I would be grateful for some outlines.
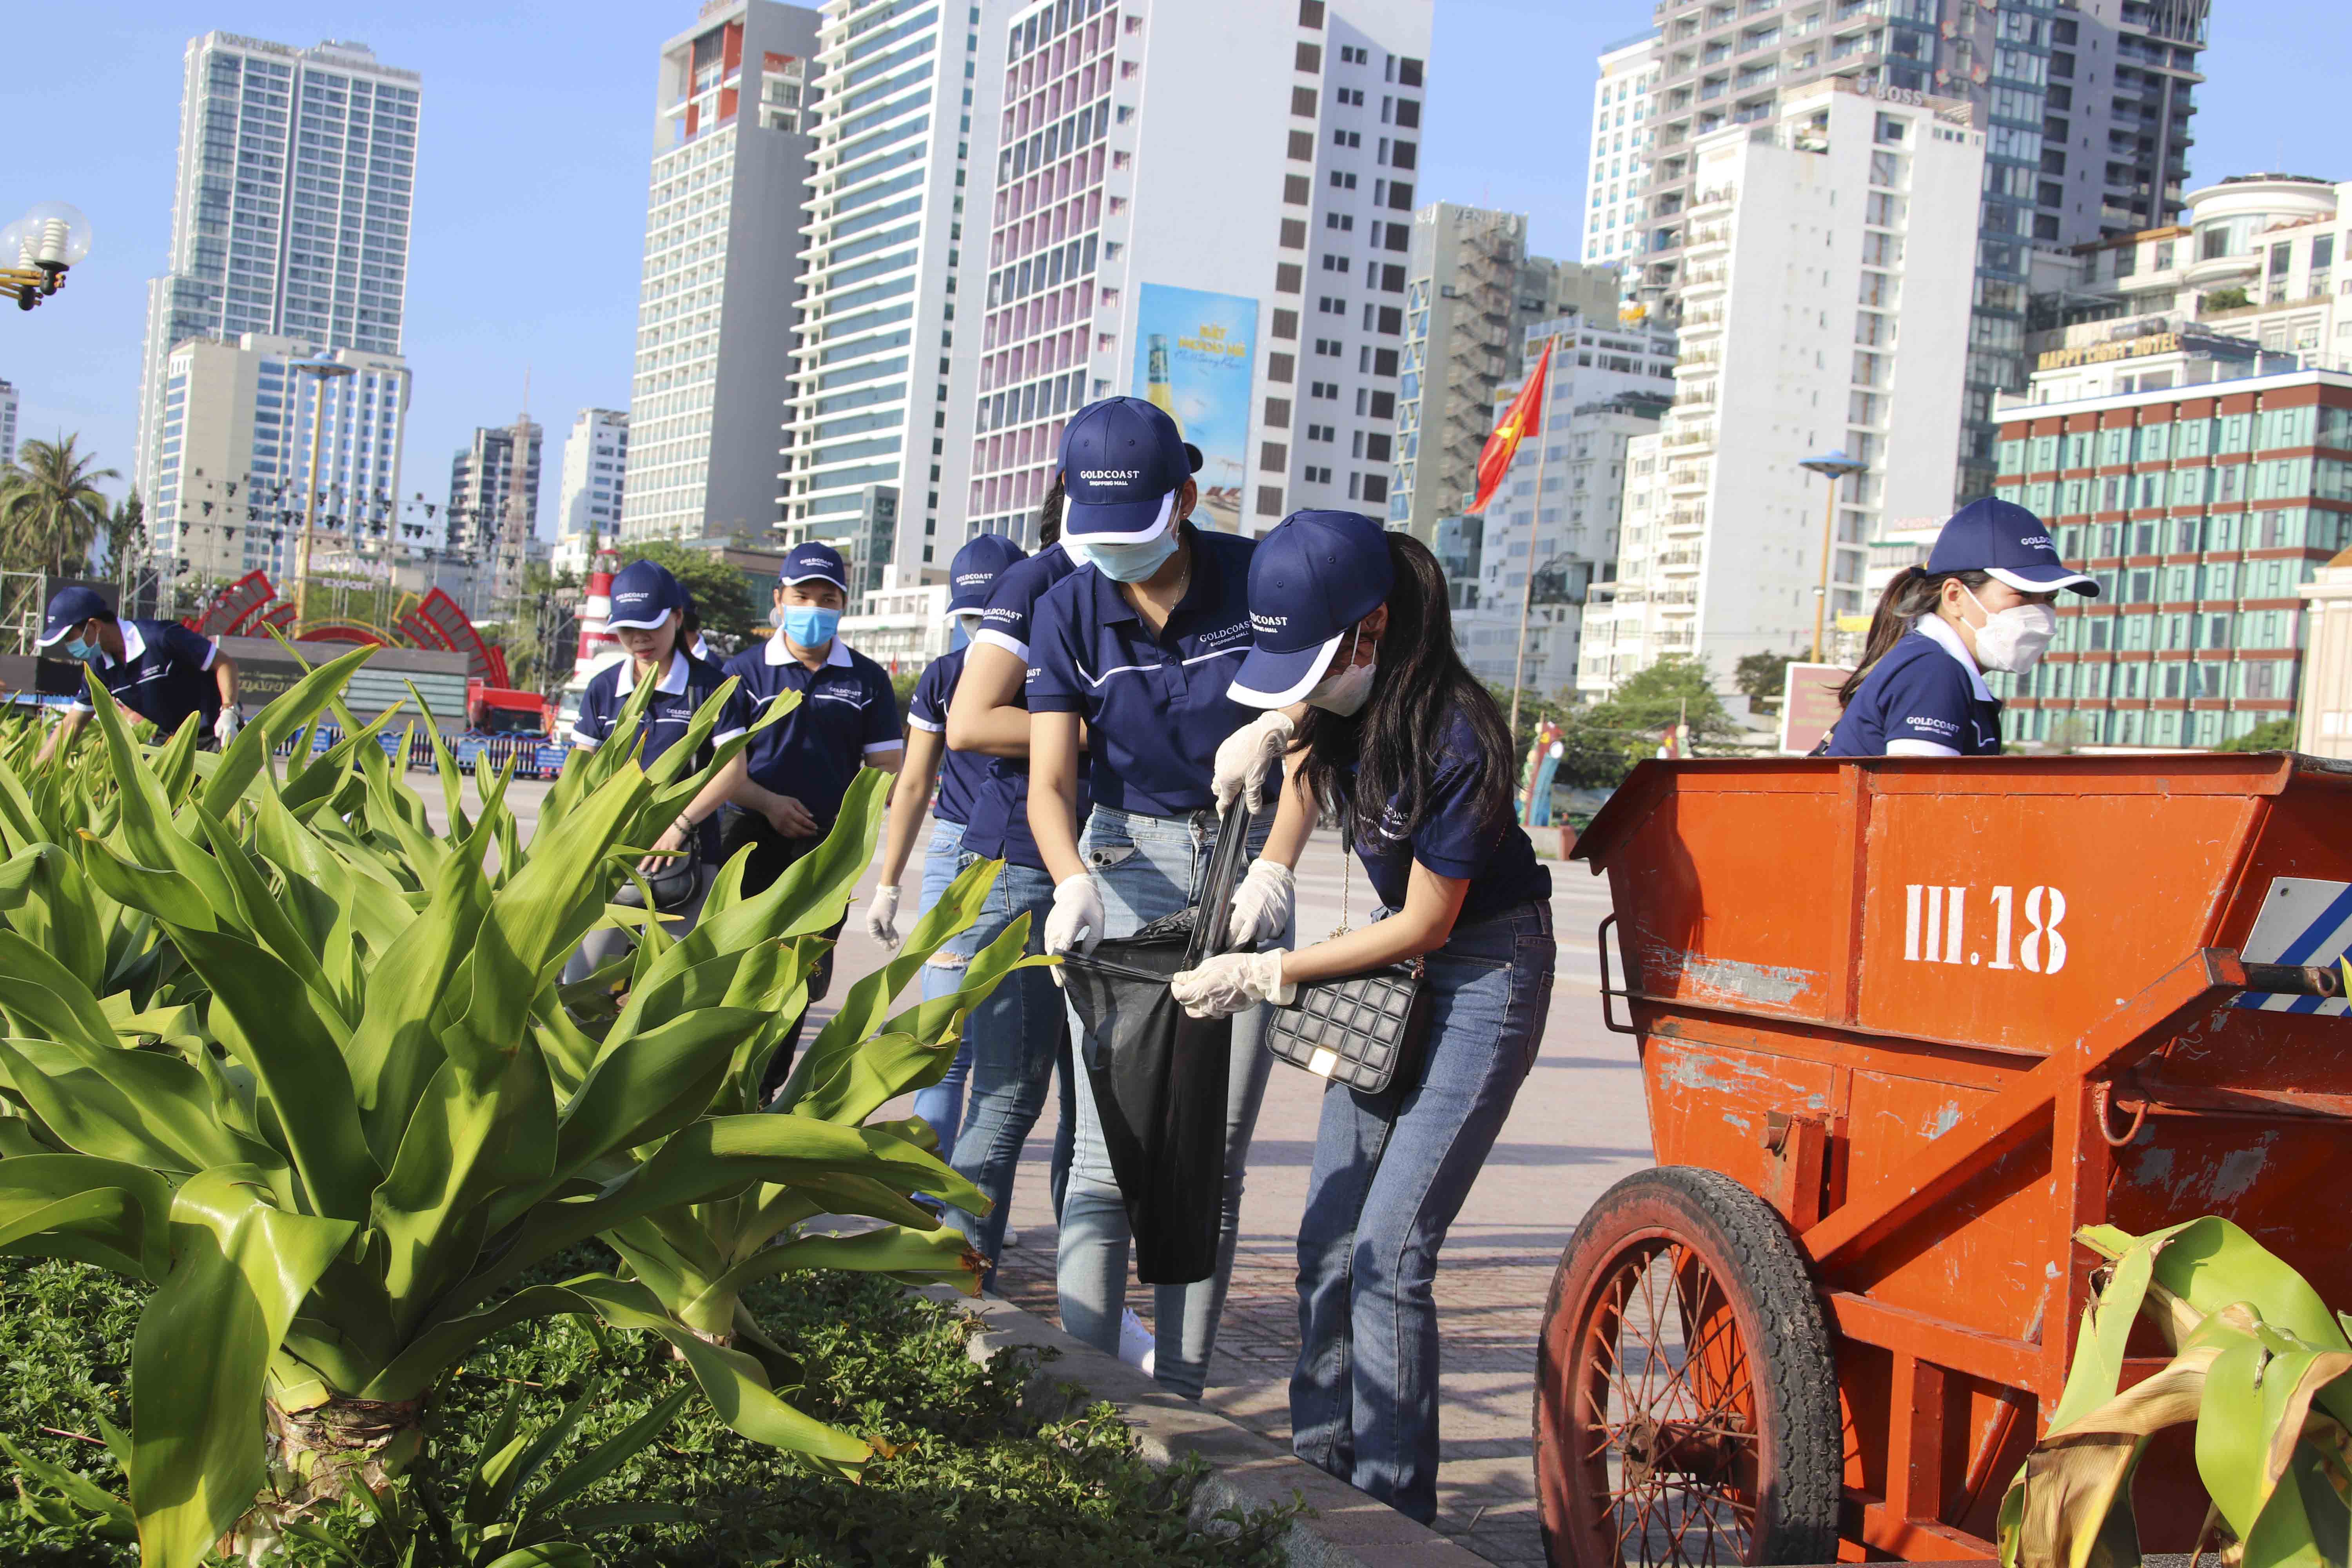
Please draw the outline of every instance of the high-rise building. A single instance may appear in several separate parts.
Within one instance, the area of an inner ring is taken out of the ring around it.
[[[315,352],[308,342],[282,335],[247,332],[232,341],[199,336],[180,342],[165,361],[154,489],[145,493],[145,522],[153,552],[185,574],[216,581],[263,569],[281,586],[292,582],[300,523],[310,504],[314,416],[321,412],[314,568],[331,558],[346,565],[383,559],[404,544],[396,512],[411,374],[400,357],[343,348],[332,355],[353,372],[321,381],[289,367]]]
[[[195,337],[231,342],[248,331],[380,356],[400,355],[420,97],[418,73],[384,65],[362,44],[330,41],[307,49],[215,31],[191,41],[186,47],[177,174],[168,269],[150,283],[133,480],[144,496],[156,496],[162,477],[165,366],[178,344]]]
[[[16,386],[4,380],[0,380],[0,468],[15,462],[17,449],[19,396]]]
[[[2202,48],[2210,0],[2088,0],[2062,7],[2051,0],[1981,0],[1973,5],[1931,0],[1814,0],[1759,12],[1717,0],[1668,0],[1661,8],[1646,218],[1640,248],[1644,294],[1671,318],[1682,310],[1687,233],[1699,223],[1696,142],[1715,131],[1781,118],[1788,95],[1828,75],[1899,103],[1917,104],[1925,95],[1966,101],[1984,139],[1987,167],[1975,263],[1955,500],[1988,493],[1992,482],[1993,395],[2022,391],[2029,255],[2033,245],[2071,245],[2145,224],[2128,217],[2131,200],[2177,212],[2197,53]]]
[[[791,391],[793,331],[802,274],[798,233],[807,195],[811,147],[805,108],[819,18],[814,11],[764,0],[721,0],[703,6],[693,26],[663,44],[656,69],[650,190],[629,423],[633,437],[620,532],[625,537],[686,539],[767,532],[779,520],[774,484],[778,422]]]
[[[1339,507],[1384,516],[1390,498],[1431,12],[1429,0],[1225,0],[1195,4],[1000,3],[983,6],[975,122],[986,134],[969,266],[958,290],[966,310],[950,384],[946,482],[968,529],[1025,536],[1069,414],[1090,399],[1116,393],[1149,397],[1169,410],[1202,453],[1200,520],[1224,530],[1260,532],[1297,508]],[[1200,93],[1211,82],[1215,109],[1202,112]]]
[[[1572,311],[1586,322],[1616,325],[1620,279],[1614,267],[1554,261],[1526,254],[1526,216],[1437,203],[1416,212],[1407,269],[1404,332],[1397,407],[1396,454],[1385,513],[1390,523],[1432,542],[1441,519],[1458,513],[1475,486],[1475,463],[1489,432],[1496,387],[1525,372],[1520,351],[1528,326]]]
[[[553,532],[559,565],[575,555],[585,561],[590,534],[607,545],[618,538],[625,489],[625,472],[628,452],[628,416],[625,412],[585,407],[578,413],[564,447]]]
[[[789,537],[829,539],[844,549],[856,595],[941,580],[957,537],[940,546],[940,500],[950,350],[957,339],[960,298],[969,341],[971,291],[958,292],[973,150],[974,58],[982,13],[980,5],[924,0],[825,0],[812,112],[817,152],[800,246],[805,294],[772,493]]]
[[[538,497],[541,477],[542,426],[526,418],[509,426],[477,427],[469,445],[454,455],[446,510],[446,549],[488,555],[509,521],[509,510],[517,479],[516,442],[520,433],[523,448],[520,468],[523,532],[528,535],[536,531]]]
[[[1698,658],[1725,688],[1741,656],[1810,652],[1822,577],[1825,485],[1799,464],[1835,447],[1868,467],[1839,485],[1823,620],[1862,612],[1868,545],[1886,529],[1949,512],[1963,387],[1956,368],[1966,350],[1985,137],[1956,100],[1903,105],[1839,77],[1780,96],[1774,122],[1727,127],[1701,138],[1688,150],[1698,191],[1686,239],[1676,397],[1661,432],[1630,443],[1617,584],[1610,609],[1587,611],[1579,686],[1598,695],[1667,654]]]
[[[1548,342],[1553,346],[1541,424],[1528,432],[1484,516],[1446,518],[1438,530],[1437,552],[1454,590],[1455,638],[1466,661],[1482,679],[1552,695],[1574,685],[1579,670],[1582,623],[1587,604],[1601,605],[1617,574],[1626,468],[1631,443],[1654,434],[1675,390],[1672,336],[1619,323],[1612,300],[1598,319],[1573,314],[1528,324],[1519,355],[1531,373]],[[1525,385],[1524,373],[1497,387],[1490,425]],[[1518,658],[1522,604],[1528,610],[1525,662]]]
[[[1584,261],[1616,265],[1625,272],[1629,294],[1640,280],[1647,232],[1645,198],[1651,171],[1646,152],[1653,131],[1653,89],[1659,77],[1658,29],[1653,28],[1636,37],[1605,47],[1601,53],[1591,136],[1584,245]]]
[[[1999,492],[2047,520],[2062,555],[2099,579],[2104,592],[2095,602],[2061,595],[2059,633],[2044,658],[2026,678],[1998,677],[2006,739],[2047,744],[2208,747],[2294,714],[2305,655],[2315,646],[2313,618],[2329,612],[2299,593],[2352,539],[2352,376],[2315,369],[2179,385],[2179,380],[2065,402],[2009,403],[2002,410]]]

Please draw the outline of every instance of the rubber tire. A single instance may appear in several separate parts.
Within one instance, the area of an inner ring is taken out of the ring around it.
[[[1601,1568],[1576,1559],[1568,1519],[1556,1517],[1558,1487],[1548,1483],[1550,1458],[1563,1451],[1547,1407],[1566,1403],[1571,1356],[1601,1270],[1635,1233],[1664,1229],[1695,1246],[1721,1282],[1752,1359],[1762,1364],[1756,1384],[1764,1431],[1765,1474],[1751,1563],[1826,1563],[1836,1560],[1843,1473],[1842,1420],[1833,1345],[1806,1257],[1778,1212],[1749,1190],[1719,1173],[1694,1167],[1658,1167],[1629,1176],[1608,1190],[1584,1216],[1556,1269],[1539,1342],[1534,1426],[1538,1500],[1548,1560],[1556,1568]]]

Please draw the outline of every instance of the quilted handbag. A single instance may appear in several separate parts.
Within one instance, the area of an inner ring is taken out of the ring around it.
[[[1297,985],[1293,1002],[1270,1007],[1266,1047],[1279,1059],[1364,1094],[1385,1093],[1401,1075],[1409,1079],[1417,1071],[1430,1029],[1433,1004],[1423,963],[1419,959],[1356,974]],[[1342,835],[1346,858],[1341,931],[1348,929],[1354,856],[1350,835]]]

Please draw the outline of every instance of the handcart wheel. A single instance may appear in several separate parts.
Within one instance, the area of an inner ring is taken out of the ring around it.
[[[1540,1344],[1535,1415],[1538,1505],[1549,1561],[1557,1568],[1636,1564],[1822,1563],[1835,1560],[1843,1469],[1838,1392],[1830,1335],[1802,1254],[1779,1215],[1753,1193],[1715,1171],[1664,1166],[1620,1181],[1585,1215],[1556,1270]]]

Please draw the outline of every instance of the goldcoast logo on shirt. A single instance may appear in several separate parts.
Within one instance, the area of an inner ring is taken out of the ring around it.
[[[1202,634],[1199,640],[1203,648],[1214,648],[1252,635],[1252,628],[1249,623],[1242,622],[1224,627],[1215,629]]]

